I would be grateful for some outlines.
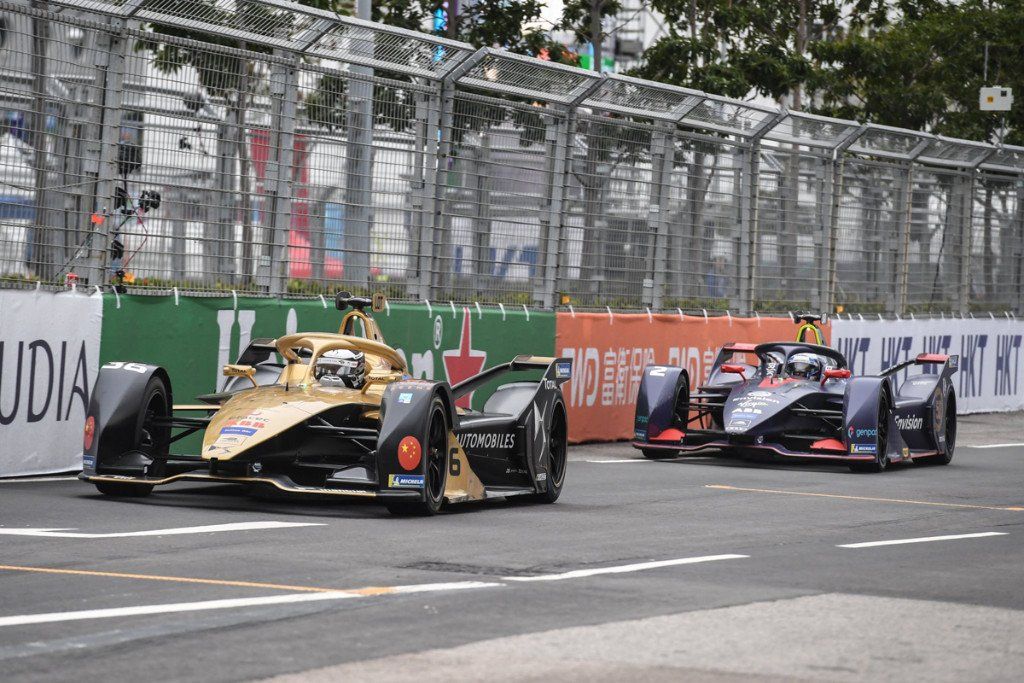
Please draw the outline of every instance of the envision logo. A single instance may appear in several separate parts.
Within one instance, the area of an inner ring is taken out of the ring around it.
[[[918,430],[922,428],[923,424],[923,418],[910,416],[902,417],[897,416],[895,419],[897,426],[902,430]]]

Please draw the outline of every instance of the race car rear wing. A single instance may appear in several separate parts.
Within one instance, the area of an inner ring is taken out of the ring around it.
[[[884,377],[892,375],[911,366],[920,365],[931,365],[936,364],[941,365],[950,370],[950,374],[958,370],[959,355],[950,355],[931,353],[922,353],[914,358],[897,364],[881,372],[880,376]]]
[[[498,376],[507,372],[517,372],[540,369],[546,369],[544,379],[555,381],[559,386],[571,378],[572,359],[566,358],[559,358],[524,355],[517,355],[512,361],[495,366],[457,384],[452,387],[453,396],[457,399],[467,395]]]

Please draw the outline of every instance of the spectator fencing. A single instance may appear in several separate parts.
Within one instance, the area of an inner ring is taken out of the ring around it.
[[[808,308],[863,313],[1018,311],[1022,309],[1024,150],[815,116],[612,74],[606,75],[358,20],[280,0],[0,0],[0,99],[5,116],[0,161],[0,284],[63,283],[71,273],[81,284],[125,286],[132,291],[233,292],[261,296],[313,295],[341,288],[385,292],[394,299],[637,309],[726,309],[742,313]]]

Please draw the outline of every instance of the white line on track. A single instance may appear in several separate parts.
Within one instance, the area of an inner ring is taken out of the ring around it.
[[[1024,447],[1024,442],[1020,442],[1016,443],[1004,443],[996,444],[974,445],[963,445],[964,448],[981,449],[1006,448]]]
[[[836,547],[845,548],[863,548],[907,544],[977,538],[997,536],[1003,536],[1008,534],[1001,532],[983,532],[978,533],[914,538],[867,542],[837,545]]]
[[[724,555],[716,555],[675,559],[608,567],[570,571],[558,574],[520,577],[503,577],[503,580],[519,582],[552,581],[581,578],[605,574],[627,573],[672,566],[691,564],[723,560],[749,558],[747,555],[726,554]]]
[[[89,539],[176,535],[286,528],[316,526],[325,526],[320,523],[310,523],[264,521],[260,522],[249,522],[162,529],[128,532],[102,533],[87,533],[77,532],[72,529],[0,528],[0,535],[26,536],[50,538],[66,538]]]
[[[411,585],[359,591],[337,591],[318,593],[307,593],[194,602],[150,605],[51,613],[34,614],[0,617],[0,627],[109,618],[113,618],[225,609],[349,599],[386,595],[449,591],[466,589],[498,587],[503,584],[468,581],[464,582]]]
[[[0,484],[38,483],[62,481],[78,481],[78,476],[40,476],[38,477],[17,478],[7,479],[0,479]]]
[[[605,464],[637,463],[648,462],[653,462],[646,459],[633,458],[631,459],[586,459],[581,461],[583,462]]]

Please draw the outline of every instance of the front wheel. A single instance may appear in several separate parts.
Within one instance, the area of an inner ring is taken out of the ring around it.
[[[150,474],[166,460],[170,445],[170,427],[154,424],[158,418],[169,417],[172,409],[169,398],[170,394],[167,384],[161,376],[155,374],[149,381],[143,393],[143,398],[139,405],[140,410],[136,418],[130,448],[121,458],[131,458],[137,467],[147,466],[147,470]],[[102,494],[115,497],[146,497],[153,491],[153,485],[104,481],[95,483],[96,488]]]
[[[849,462],[850,471],[865,473],[876,473],[884,471],[889,466],[889,460],[887,452],[888,442],[888,430],[891,411],[890,401],[887,393],[882,390],[879,400],[877,422],[876,453],[873,461],[863,462]]]
[[[136,484],[113,482],[95,482],[95,486],[99,492],[105,495],[115,497],[146,497],[151,493],[154,487],[152,485]]]
[[[447,475],[449,469],[448,452],[448,440],[449,430],[447,414],[444,404],[440,398],[435,397],[431,405],[424,451],[425,459],[423,471],[424,475],[423,501],[396,501],[384,503],[391,514],[407,516],[427,516],[436,514],[442,508]]]
[[[648,459],[654,460],[669,459],[677,457],[679,455],[679,451],[668,449],[642,448],[641,451],[644,457]]]

